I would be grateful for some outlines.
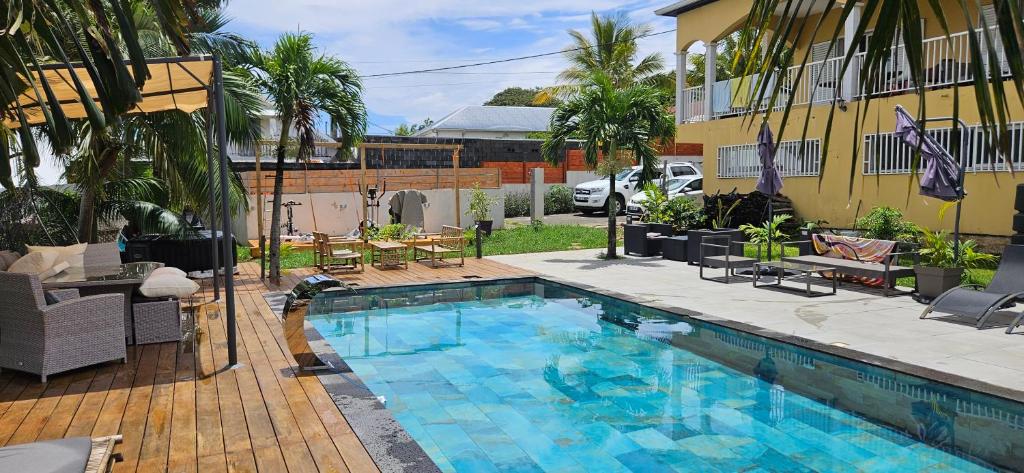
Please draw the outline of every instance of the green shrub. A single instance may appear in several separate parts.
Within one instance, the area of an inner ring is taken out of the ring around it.
[[[530,209],[530,196],[528,192],[522,191],[524,192],[509,192],[505,194],[504,202],[505,214],[505,218],[521,217],[529,215]]]
[[[391,224],[380,227],[374,227],[369,229],[368,234],[368,239],[378,241],[400,241],[406,239],[411,233],[406,225],[398,223],[399,224]]]
[[[563,185],[554,185],[544,194],[544,215],[571,213],[574,211],[573,190],[567,186]]]
[[[770,240],[774,242],[779,242],[788,240],[791,236],[780,229],[783,224],[792,218],[790,215],[786,214],[775,215],[771,222],[764,222],[760,227],[752,224],[742,224],[739,228],[747,237],[750,242],[756,244],[766,244]]]
[[[645,222],[652,223],[671,223],[671,217],[667,211],[667,199],[665,194],[657,184],[653,183],[648,183],[643,190],[646,199],[640,203],[643,210],[643,218]]]
[[[919,233],[919,227],[911,222],[903,219],[903,214],[898,208],[884,207],[875,207],[863,217],[857,219],[855,225],[864,238],[907,242],[916,240]]]
[[[704,228],[706,223],[706,217],[703,207],[694,201],[688,198],[680,196],[666,202],[663,207],[663,212],[667,217],[667,222],[672,224],[676,231]]]

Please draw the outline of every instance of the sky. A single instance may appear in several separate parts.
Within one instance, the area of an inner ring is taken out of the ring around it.
[[[675,28],[675,19],[656,16],[653,11],[670,4],[671,0],[254,0],[230,0],[225,13],[231,20],[224,30],[243,35],[268,50],[281,33],[299,31],[311,33],[320,52],[345,60],[362,75],[435,68],[559,51],[572,44],[566,30],[575,29],[589,33],[590,12],[601,14],[623,12],[636,23],[648,23],[656,32]],[[363,79],[365,101],[369,112],[369,134],[389,134],[401,123],[419,123],[428,118],[437,120],[465,105],[481,105],[499,91],[511,86],[530,87],[551,85],[567,64],[561,55],[445,72]],[[667,69],[675,69],[674,34],[669,33],[640,39],[640,55],[661,53]],[[40,150],[45,157],[36,172],[43,185],[60,182],[61,171],[47,150]]]
[[[225,11],[232,20],[225,29],[246,36],[268,49],[282,32],[302,30],[311,33],[321,52],[343,59],[363,75],[441,67],[556,51],[571,45],[567,29],[588,31],[591,10],[600,13],[624,12],[636,23],[649,23],[657,32],[674,28],[674,19],[655,16],[654,10],[672,3],[668,0],[359,0],[230,0]],[[509,86],[529,87],[550,85],[567,62],[559,55],[529,60],[464,69],[447,73],[433,73],[394,77],[364,79],[364,99],[369,110],[370,133],[386,134],[402,123],[417,123],[429,117],[435,121],[462,106],[483,104],[497,92]],[[674,69],[674,34],[666,34],[641,39],[641,54],[658,52],[663,55],[667,69]]]

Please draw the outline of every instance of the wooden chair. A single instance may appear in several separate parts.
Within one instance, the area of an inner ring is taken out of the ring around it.
[[[361,272],[364,270],[363,243],[359,240],[334,240],[322,234],[319,240],[319,249],[320,269],[324,272],[339,271]]]
[[[424,243],[417,243],[414,247],[414,261],[420,261],[429,259],[432,267],[437,267],[438,262],[445,263],[448,256],[457,254],[459,258],[458,266],[464,266],[466,241],[461,228],[452,226],[443,226],[440,235]]]

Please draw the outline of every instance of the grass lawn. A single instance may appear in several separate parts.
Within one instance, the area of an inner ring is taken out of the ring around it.
[[[607,231],[603,228],[595,228],[576,225],[544,225],[536,227],[526,225],[497,230],[483,240],[483,252],[484,256],[558,251],[578,249],[605,248],[607,243]],[[285,244],[282,249],[281,264],[282,269],[292,269],[313,266],[312,250],[290,250]],[[476,254],[472,232],[467,232],[467,243],[466,254],[468,258]],[[252,261],[247,247],[238,247],[238,262]],[[367,250],[364,261],[369,262],[369,254]],[[621,240],[621,230],[618,235]],[[413,253],[409,251],[409,258]]]
[[[483,241],[483,252],[485,256],[559,251],[579,249],[605,248],[607,244],[607,230],[603,228],[596,228],[577,225],[542,225],[537,227],[524,225],[494,231],[490,237],[485,237]],[[470,237],[468,252],[474,254],[474,241]],[[621,229],[617,235],[621,239]],[[472,237],[472,233],[466,235]]]

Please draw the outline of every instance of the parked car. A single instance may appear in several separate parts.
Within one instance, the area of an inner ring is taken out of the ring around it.
[[[666,184],[667,198],[670,200],[679,197],[683,197],[695,200],[700,199],[703,193],[701,176],[689,176],[687,177],[669,179]],[[637,219],[642,216],[644,212],[642,204],[647,200],[647,196],[645,192],[638,192],[631,197],[626,207],[626,214]]]
[[[608,179],[600,179],[581,183],[574,188],[574,205],[577,211],[587,214],[598,212],[607,208],[607,200],[609,196],[609,186]],[[620,172],[615,177],[615,193],[614,197],[618,203],[617,207],[620,212],[625,212],[626,204],[632,196],[641,191],[638,185],[640,170],[638,165]],[[667,167],[669,178],[679,178],[691,176],[702,177],[701,171],[692,162],[670,163]],[[661,169],[656,174],[655,179],[661,179]]]

